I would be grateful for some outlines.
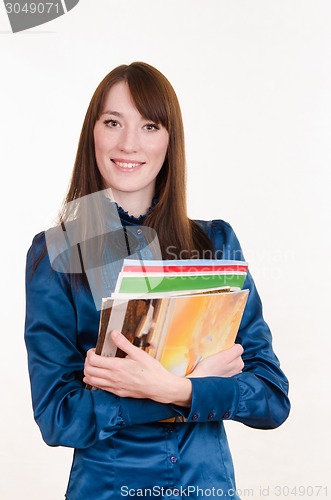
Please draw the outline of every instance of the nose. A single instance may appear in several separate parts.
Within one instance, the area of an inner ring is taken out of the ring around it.
[[[120,150],[124,152],[129,153],[137,152],[139,149],[139,142],[138,133],[135,129],[127,128],[122,131],[118,146]]]

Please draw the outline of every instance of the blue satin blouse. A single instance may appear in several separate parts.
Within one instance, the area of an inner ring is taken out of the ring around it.
[[[34,415],[45,442],[51,446],[74,447],[74,456],[66,496],[67,500],[106,500],[128,498],[206,499],[223,497],[238,500],[232,461],[223,424],[223,420],[234,420],[258,429],[272,429],[283,423],[289,414],[288,382],[273,351],[270,331],[263,318],[261,302],[252,277],[248,274],[244,287],[251,290],[236,342],[244,347],[243,359],[245,364],[242,374],[228,378],[216,377],[192,378],[192,407],[187,409],[146,399],[122,398],[102,390],[87,391],[82,381],[84,361],[87,350],[96,345],[99,317],[90,291],[84,287],[77,288],[72,282],[72,275],[53,271],[47,255],[42,260],[31,278],[31,270],[35,260],[45,246],[44,232],[34,238],[27,257],[25,342],[27,347]],[[240,244],[230,225],[222,220],[197,221],[213,241],[218,258],[243,260]],[[187,418],[186,423],[169,423],[160,421],[181,415]],[[119,211],[123,225],[134,226],[135,221]]]

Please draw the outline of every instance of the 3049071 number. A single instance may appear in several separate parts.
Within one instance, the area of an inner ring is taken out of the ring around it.
[[[306,486],[302,485],[300,486],[275,486],[274,491],[275,496],[283,498],[288,497],[306,497],[304,498],[310,497],[314,498],[318,497],[327,496],[327,486]]]
[[[28,2],[22,5],[16,2],[16,3],[5,3],[6,10],[8,14],[17,14],[21,13],[32,14],[49,14],[53,9],[58,15],[59,11],[59,3],[49,3],[51,2],[40,3]]]

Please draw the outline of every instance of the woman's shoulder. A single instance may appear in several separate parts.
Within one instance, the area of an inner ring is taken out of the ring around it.
[[[56,238],[52,235],[52,231],[48,229],[37,234],[32,238],[32,242],[28,250],[26,260],[26,278],[27,288],[36,287],[40,289],[56,284],[62,287],[71,287],[71,280],[70,273],[73,269],[73,265],[70,259],[71,253],[59,247],[59,243]]]
[[[198,219],[194,221],[200,225],[200,226],[205,232],[212,240],[217,237],[224,239],[228,239],[229,237],[234,235],[234,231],[231,225],[227,221],[220,219],[206,220],[202,220]]]
[[[222,219],[215,219],[211,220],[195,220],[200,226],[211,240],[216,251],[216,258],[242,260],[244,260],[240,244],[235,232],[230,223]]]
[[[27,251],[26,260],[26,270],[27,282],[27,286],[30,282],[35,273],[36,269],[40,270],[41,266],[43,268],[43,272],[45,272],[45,263],[49,274],[49,268],[47,256],[47,249],[45,237],[45,231],[42,231],[34,236],[30,245]],[[43,264],[42,266],[39,264]]]
[[[29,246],[27,252],[27,259],[31,261],[37,260],[39,256],[45,252],[46,246],[45,231],[42,231],[33,236],[32,241]]]
[[[205,220],[197,219],[194,221],[196,222],[206,231],[220,231],[229,232],[233,231],[232,227],[229,222],[226,221],[222,219]]]
[[[36,249],[44,246],[46,242],[45,239],[45,231],[42,231],[33,236],[32,241],[30,245],[29,250],[34,249]]]

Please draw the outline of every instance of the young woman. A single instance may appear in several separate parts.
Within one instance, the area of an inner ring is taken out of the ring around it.
[[[86,273],[61,272],[52,267],[44,232],[35,237],[27,259],[27,288],[26,337],[35,418],[48,445],[73,447],[75,452],[66,498],[70,500],[107,500],[124,497],[208,498],[212,496],[238,498],[231,457],[222,421],[232,419],[258,429],[276,428],[287,418],[289,411],[288,384],[272,348],[271,334],[262,316],[262,306],[252,278],[248,273],[244,288],[251,289],[235,346],[201,361],[189,377],[179,377],[170,373],[148,354],[134,346],[119,332],[112,333],[114,343],[128,354],[126,358],[105,358],[95,354],[99,315]],[[184,137],[180,108],[173,88],[160,72],[145,63],[118,66],[106,76],[94,93],[84,121],[66,203],[111,187],[121,225],[132,230],[146,225],[156,231],[164,258],[212,257],[242,259],[240,245],[230,225],[222,220],[191,221],[186,214]],[[64,209],[59,220],[63,226],[68,217]],[[136,239],[143,238],[145,234],[137,229]],[[85,384],[92,384],[97,390],[86,390]],[[173,419],[179,416],[186,421],[177,423]],[[111,235],[106,245],[112,245]]]

